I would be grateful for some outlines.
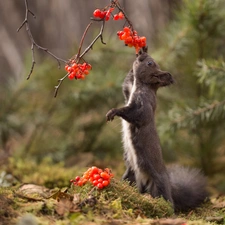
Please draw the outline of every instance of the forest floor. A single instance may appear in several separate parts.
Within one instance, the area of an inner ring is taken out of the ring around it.
[[[7,172],[0,172],[0,183],[2,187],[0,187],[0,225],[58,225],[82,224],[83,225],[121,225],[125,224],[136,225],[180,225],[191,224],[195,225],[208,224],[225,224],[225,196],[212,197],[200,207],[186,213],[174,213],[170,204],[161,198],[155,199],[148,195],[142,195],[138,193],[135,187],[131,187],[127,183],[114,178],[111,181],[110,185],[100,190],[88,183],[82,187],[70,185],[69,176],[70,180],[74,170],[64,168],[59,165],[42,165],[36,166],[26,165],[21,162],[17,162],[8,167]],[[23,175],[23,183],[18,182]],[[7,186],[11,182],[12,186]],[[13,172],[13,176],[9,172]],[[26,182],[31,180],[33,182]]]

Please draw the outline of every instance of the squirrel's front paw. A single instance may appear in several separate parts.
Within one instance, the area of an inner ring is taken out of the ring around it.
[[[106,115],[106,120],[108,121],[112,121],[116,115],[116,112],[117,110],[113,108],[114,109],[109,110],[107,114]]]

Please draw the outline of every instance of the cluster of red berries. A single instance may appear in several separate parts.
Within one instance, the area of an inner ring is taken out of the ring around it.
[[[85,62],[83,64],[77,63],[73,60],[72,60],[65,66],[65,70],[69,73],[68,78],[72,80],[72,79],[76,78],[74,79],[84,79],[86,74],[87,75],[89,74],[89,70],[91,70],[92,66],[89,64]]]
[[[74,179],[70,180],[71,183],[78,186],[82,186],[88,182],[92,183],[92,185],[98,187],[96,188],[101,189],[108,186],[110,184],[110,180],[113,176],[113,175],[110,170],[110,169],[107,168],[103,170],[94,166],[90,168],[83,174],[83,176],[82,177],[78,176]]]
[[[114,9],[115,8],[110,8],[107,10],[103,10],[97,9],[93,12],[93,16],[97,18],[104,19],[105,17],[105,21],[108,21],[110,18],[111,13]]]
[[[120,40],[123,40],[126,46],[133,47],[135,47],[136,51],[136,54],[139,50],[139,49],[146,46],[146,37],[142,36],[143,37],[138,36],[136,31],[134,30],[132,30],[128,27],[124,27],[122,31],[118,31],[117,34],[119,36]]]
[[[119,20],[120,18],[120,20],[124,19],[124,14],[120,11],[119,13],[114,15],[113,19],[115,20]]]
[[[111,7],[107,10],[103,10],[97,9],[93,12],[93,16],[97,18],[104,19],[105,17],[105,21],[108,21],[110,18],[110,16],[112,12],[114,9],[115,8]],[[115,20],[124,19],[124,14],[122,12],[118,12],[120,13],[114,15],[113,18]]]

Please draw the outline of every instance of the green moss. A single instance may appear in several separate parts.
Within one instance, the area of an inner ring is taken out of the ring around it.
[[[58,164],[53,163],[51,159],[50,158],[46,158],[40,163],[38,163],[32,160],[26,160],[22,159],[10,158],[9,165],[8,163],[7,169],[8,173],[12,174],[13,176],[18,178],[18,180],[22,183],[32,183],[42,185],[49,188],[60,187],[64,187],[69,185],[69,180],[75,176],[75,174],[80,173],[80,171],[78,168],[74,168],[66,169],[63,164],[64,163],[56,163]]]
[[[73,193],[79,193],[81,201],[88,203],[83,205],[83,210],[87,211],[91,208],[88,199],[89,199],[91,203],[91,198],[97,204],[94,204],[94,209],[97,214],[105,214],[105,212],[112,211],[113,215],[109,215],[113,218],[123,218],[125,215],[129,217],[134,218],[140,215],[151,218],[161,217],[166,216],[170,216],[174,213],[170,203],[165,201],[163,198],[153,198],[149,195],[143,195],[139,193],[135,187],[131,187],[128,183],[124,181],[120,181],[113,179],[110,185],[106,188],[100,191],[94,188],[90,185],[86,185],[82,187],[73,187]]]
[[[148,224],[161,224],[171,221],[172,224],[180,224],[176,221],[186,221],[186,225],[191,225],[214,224],[223,223],[224,215],[224,197],[216,198],[204,204],[200,207],[184,214],[174,214],[171,205],[162,198],[153,199],[148,195],[143,195],[139,194],[136,188],[129,186],[127,182],[112,179],[111,183],[106,189],[99,190],[88,183],[82,187],[73,186],[67,190],[65,189],[59,189],[49,190],[48,197],[42,196],[42,199],[36,198],[32,191],[39,190],[35,185],[31,185],[30,189],[27,193],[19,192],[20,188],[27,185],[23,185],[15,187],[5,188],[0,188],[0,203],[4,210],[0,210],[0,214],[5,224],[16,224],[20,218],[25,218],[28,213],[34,216],[40,224],[47,224],[51,223],[59,225],[79,224],[88,224],[92,225],[107,224],[131,224],[135,225]],[[25,187],[23,190],[27,190]]]

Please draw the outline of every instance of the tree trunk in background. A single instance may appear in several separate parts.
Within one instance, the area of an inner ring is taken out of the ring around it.
[[[36,20],[30,16],[29,20],[31,25],[31,28],[35,41],[42,46],[46,47],[60,57],[65,59],[69,57],[68,55],[72,52],[71,48],[74,44],[79,42],[84,30],[88,23],[94,9],[106,5],[106,0],[48,0],[49,1],[40,0],[32,1],[28,0],[29,7],[36,16]],[[24,67],[23,65],[25,53],[29,51],[30,43],[24,28],[18,33],[16,31],[24,19],[25,13],[24,0],[10,0],[0,2],[0,66],[1,70],[0,77],[0,83],[5,81],[12,75],[19,79],[24,71]],[[121,0],[120,3],[124,8],[138,33],[147,37],[148,43],[151,49],[151,41],[155,36],[159,30],[164,28],[168,21],[171,17],[171,13],[174,7],[178,5],[179,0],[141,0],[137,1]],[[119,26],[114,24],[110,25],[109,29],[117,31]]]

